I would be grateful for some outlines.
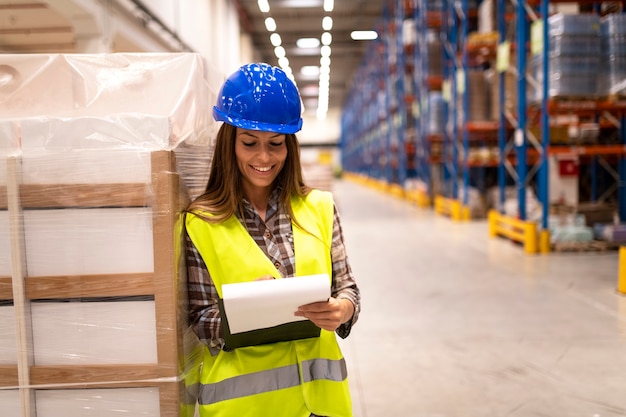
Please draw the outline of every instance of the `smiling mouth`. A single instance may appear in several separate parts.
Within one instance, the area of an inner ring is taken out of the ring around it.
[[[269,171],[275,166],[271,165],[273,166],[269,166],[259,167],[251,166],[252,169],[258,172],[264,173]]]

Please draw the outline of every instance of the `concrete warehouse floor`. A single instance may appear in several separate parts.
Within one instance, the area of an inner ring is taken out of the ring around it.
[[[347,361],[356,417],[626,417],[626,298],[617,294],[618,252],[525,254],[522,248],[505,239],[489,238],[486,221],[458,223],[407,202],[351,182],[334,181],[333,190],[341,215],[349,258],[362,292],[362,314],[350,337],[341,342]]]

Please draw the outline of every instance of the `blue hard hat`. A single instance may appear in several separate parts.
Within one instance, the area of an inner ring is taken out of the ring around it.
[[[282,69],[263,63],[253,63],[241,67],[226,80],[219,93],[216,105],[212,108],[215,121],[222,121],[240,128],[289,134],[295,133],[301,129],[303,121],[301,117],[301,102],[297,88]]]

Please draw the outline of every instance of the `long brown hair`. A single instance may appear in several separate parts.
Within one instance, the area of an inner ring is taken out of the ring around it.
[[[224,122],[218,132],[209,178],[205,192],[194,200],[186,211],[191,212],[209,222],[216,223],[224,221],[236,213],[243,213],[243,194],[242,177],[237,164],[235,149],[236,127]],[[284,165],[277,177],[275,186],[280,186],[279,202],[287,211],[296,225],[300,226],[294,216],[290,202],[292,196],[305,197],[311,189],[304,184],[300,159],[300,148],[295,134],[286,134],[285,139],[287,150],[287,155]],[[209,212],[210,216],[203,215],[202,212]]]

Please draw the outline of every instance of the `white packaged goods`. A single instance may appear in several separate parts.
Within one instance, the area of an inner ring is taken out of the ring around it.
[[[34,360],[39,365],[84,365],[107,364],[158,364],[156,338],[155,301],[103,302],[76,302],[62,303],[56,302],[36,303],[32,305]]]
[[[3,335],[0,339],[0,351],[3,355],[0,355],[0,365],[11,365],[15,366],[17,363],[17,355],[15,319],[15,315],[13,306],[9,305],[0,306],[0,335]]]
[[[86,404],[88,404],[89,417],[104,417],[112,415],[110,410],[119,410],[115,415],[120,415],[136,417],[143,416],[159,416],[159,391],[154,388],[127,388],[125,389],[96,389],[74,390],[42,390],[37,392],[38,402],[38,412],[37,417],[84,417]]]
[[[9,229],[8,212],[5,210],[0,210],[0,278],[5,277],[11,277],[11,267],[9,235]]]
[[[70,417],[83,415],[85,408],[98,417],[120,416],[192,417],[201,346],[187,326],[185,273],[180,250],[180,215],[186,204],[206,182],[210,164],[210,151],[215,130],[210,108],[222,78],[210,72],[197,54],[149,54],[51,55],[3,55],[0,67],[0,214],[0,411],[6,416]]]

